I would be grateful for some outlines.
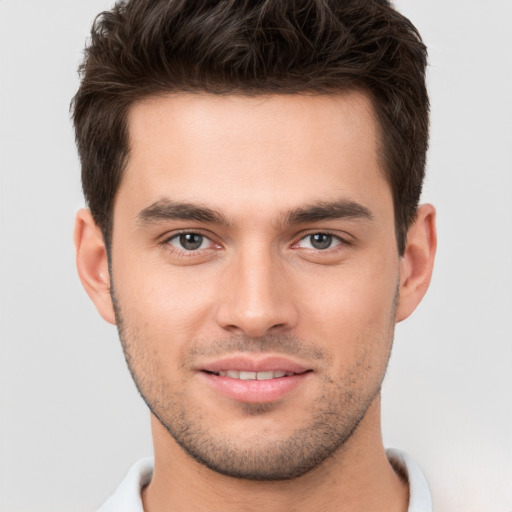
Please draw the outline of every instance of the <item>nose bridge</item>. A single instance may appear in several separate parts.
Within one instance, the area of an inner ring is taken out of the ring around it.
[[[284,273],[283,263],[279,255],[263,242],[255,241],[247,244],[236,253],[226,273],[224,298],[218,309],[218,322],[224,329],[242,331],[247,335],[253,337],[262,336],[270,330],[291,328],[297,322],[297,312],[289,292],[289,284]]]

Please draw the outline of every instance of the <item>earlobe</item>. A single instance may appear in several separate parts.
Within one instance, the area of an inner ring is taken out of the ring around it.
[[[74,231],[74,242],[76,253],[76,263],[79,276],[85,290],[95,305],[101,316],[108,322],[114,324],[116,323],[110,292],[110,281],[107,252],[102,233],[88,209],[82,209],[77,212]]]
[[[400,263],[400,294],[396,317],[396,321],[400,322],[409,316],[421,301],[427,290],[431,279],[437,243],[435,219],[436,212],[433,206],[429,204],[424,204],[418,210],[416,218],[408,232],[406,249]]]

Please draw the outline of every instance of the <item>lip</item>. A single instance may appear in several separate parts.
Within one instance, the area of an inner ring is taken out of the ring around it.
[[[313,373],[310,369],[303,365],[287,358],[279,356],[250,357],[243,355],[235,355],[210,362],[198,368],[198,373],[214,391],[226,397],[240,402],[251,403],[269,403],[281,400],[307,381]],[[282,371],[293,375],[266,380],[244,380],[217,375],[216,372],[234,370],[255,372]]]
[[[260,356],[234,355],[226,357],[204,364],[196,369],[200,371],[213,372],[232,370],[251,371],[251,372],[274,371],[283,371],[288,373],[301,374],[311,369],[286,357],[278,356],[267,356],[269,355]]]

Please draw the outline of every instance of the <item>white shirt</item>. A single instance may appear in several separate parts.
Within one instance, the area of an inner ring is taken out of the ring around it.
[[[153,458],[144,458],[136,463],[130,470],[113,495],[103,505],[97,512],[144,512],[141,497],[141,489],[151,481],[153,469]],[[407,478],[409,486],[409,501],[408,512],[432,512],[432,503],[429,489],[426,479],[417,464],[404,452],[394,449],[387,449],[386,453],[393,467]]]

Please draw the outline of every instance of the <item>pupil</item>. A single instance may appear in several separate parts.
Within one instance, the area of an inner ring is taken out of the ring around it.
[[[186,234],[180,235],[180,245],[187,250],[196,250],[201,246],[203,239],[202,235],[197,234],[193,233]]]
[[[331,244],[332,240],[332,236],[327,234],[322,233],[318,233],[311,236],[311,245],[317,249],[324,249],[328,248]]]

